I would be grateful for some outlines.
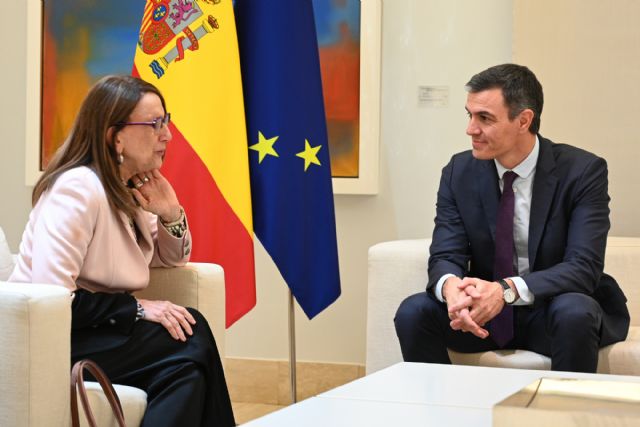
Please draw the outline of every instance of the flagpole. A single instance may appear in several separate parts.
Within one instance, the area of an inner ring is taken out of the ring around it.
[[[288,321],[289,329],[289,357],[291,389],[291,400],[293,404],[297,402],[296,364],[295,328],[294,303],[293,295],[290,289],[288,290],[289,296],[289,323]]]

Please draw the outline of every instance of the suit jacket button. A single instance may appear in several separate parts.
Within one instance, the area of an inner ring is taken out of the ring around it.
[[[116,324],[116,320],[112,318],[110,320],[109,318],[109,322],[111,325],[115,325]]]

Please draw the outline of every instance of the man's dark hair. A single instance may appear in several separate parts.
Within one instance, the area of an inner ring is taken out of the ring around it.
[[[533,72],[524,66],[513,64],[504,64],[491,67],[473,76],[466,85],[466,88],[469,93],[475,93],[490,89],[501,88],[504,100],[509,112],[508,115],[510,120],[513,120],[519,113],[528,108],[532,110],[534,115],[529,131],[533,134],[537,134],[540,127],[540,118],[543,107],[543,92],[542,87]]]

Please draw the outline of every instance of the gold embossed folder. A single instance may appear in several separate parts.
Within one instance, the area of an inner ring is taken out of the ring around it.
[[[573,427],[610,426],[623,427],[640,426],[640,383],[598,380],[551,378],[542,378],[496,404],[493,409],[493,427],[511,426],[526,427]]]

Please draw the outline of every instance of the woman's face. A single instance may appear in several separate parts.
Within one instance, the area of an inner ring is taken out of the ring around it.
[[[125,158],[120,166],[120,176],[125,181],[135,174],[141,173],[160,168],[162,164],[168,143],[172,137],[167,124],[162,124],[157,131],[152,124],[133,124],[137,123],[150,123],[156,121],[162,121],[166,113],[158,96],[153,93],[146,93],[142,97],[128,119],[128,123],[116,136],[116,151]]]

